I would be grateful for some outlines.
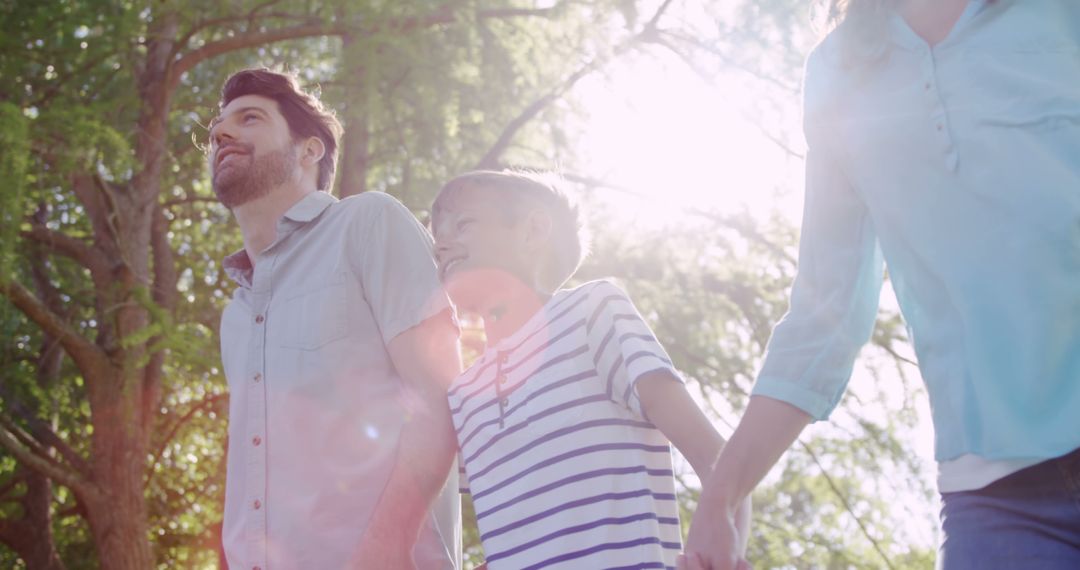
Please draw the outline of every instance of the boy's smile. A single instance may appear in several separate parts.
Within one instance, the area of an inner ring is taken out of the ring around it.
[[[500,209],[484,190],[463,189],[440,215],[433,229],[436,259],[439,276],[454,302],[466,310],[472,310],[488,304],[510,288],[518,289],[522,283],[532,283],[531,275],[536,271],[536,260],[530,260],[525,246],[522,224],[513,222],[507,213]]]

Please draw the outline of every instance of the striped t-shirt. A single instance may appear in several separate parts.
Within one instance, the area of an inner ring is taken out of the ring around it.
[[[666,370],[679,378],[669,358],[624,292],[609,281],[597,281],[559,292],[516,333],[493,346],[452,384],[448,395],[460,449],[464,492],[471,492],[481,540],[490,570],[549,568],[673,568],[681,545],[669,440],[645,417],[633,384],[649,371]]]

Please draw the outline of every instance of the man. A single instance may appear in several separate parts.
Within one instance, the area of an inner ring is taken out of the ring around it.
[[[860,347],[873,329],[885,260],[917,353],[933,411],[944,536],[938,563],[943,569],[1080,568],[1080,57],[1080,2],[1073,0],[832,0],[830,11],[843,20],[808,59],[804,92],[805,130],[808,144],[805,213],[790,312],[775,329],[748,408],[709,478],[691,528],[682,567],[728,569],[738,562],[735,510],[811,419],[824,420],[839,401]]]
[[[341,126],[317,99],[301,91],[294,77],[254,68],[236,73],[223,86],[220,115],[212,122],[210,156],[213,188],[221,203],[232,210],[243,235],[244,249],[224,259],[224,269],[239,285],[221,320],[221,352],[231,393],[228,462],[223,543],[232,569],[453,568],[459,566],[460,550],[456,480],[447,482],[455,446],[445,389],[460,369],[456,322],[436,275],[429,236],[405,207],[386,194],[369,193],[339,201],[330,195]]]

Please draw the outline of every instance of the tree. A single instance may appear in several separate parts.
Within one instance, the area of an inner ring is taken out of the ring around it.
[[[223,409],[223,388],[214,363],[215,317],[227,289],[215,263],[230,240],[210,240],[198,231],[227,218],[210,203],[200,154],[190,140],[227,70],[259,61],[301,58],[309,80],[341,86],[352,104],[399,96],[402,84],[424,100],[404,101],[385,112],[367,107],[351,113],[357,134],[387,143],[370,147],[391,155],[372,162],[361,137],[346,141],[344,193],[362,190],[374,179],[415,206],[424,194],[410,200],[417,170],[430,183],[471,156],[496,164],[520,127],[574,81],[572,73],[544,104],[520,110],[502,102],[528,98],[565,67],[554,62],[521,82],[505,73],[526,68],[516,63],[556,44],[565,29],[552,25],[544,33],[524,34],[511,20],[565,18],[584,30],[583,10],[604,13],[609,4],[600,2],[535,9],[504,3],[371,2],[367,4],[280,2],[73,2],[57,0],[37,4],[7,3],[2,6],[6,21],[17,23],[0,48],[0,70],[14,80],[1,91],[5,161],[5,213],[9,218],[0,291],[9,303],[4,322],[18,341],[5,352],[4,413],[0,421],[0,443],[6,451],[3,489],[10,505],[0,537],[29,564],[39,565],[34,543],[73,515],[84,522],[101,564],[113,568],[147,568],[171,548],[164,527],[176,524],[177,512],[206,503],[189,483],[205,479],[211,498],[221,494],[217,467],[191,469],[200,457],[191,453],[176,455],[196,435],[193,422],[213,420]],[[490,107],[505,116],[521,113],[499,140],[455,141],[453,122],[464,116],[488,125],[487,116],[460,112]],[[360,85],[339,80],[360,65],[339,70],[335,61],[363,53],[371,62]],[[424,168],[402,150],[422,148],[436,155],[449,148],[459,161],[432,161]],[[459,60],[416,65],[443,45],[457,45]],[[203,450],[220,449],[223,436],[219,425],[204,425]],[[476,54],[503,62],[490,75],[465,57]],[[457,96],[435,106],[436,89],[450,81]],[[575,47],[582,52],[606,50],[605,34]],[[55,541],[47,540],[43,561],[57,561]],[[514,33],[535,41],[536,45],[504,43]],[[161,474],[183,468],[189,485]],[[492,89],[487,80],[505,81],[505,90]],[[220,464],[220,453],[208,452],[209,463]],[[48,499],[60,509],[42,509]]]

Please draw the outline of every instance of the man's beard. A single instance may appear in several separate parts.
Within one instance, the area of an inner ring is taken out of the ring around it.
[[[227,208],[231,209],[267,195],[276,187],[287,182],[298,165],[298,153],[295,145],[286,144],[284,148],[273,151],[252,160],[245,166],[234,164],[221,171],[215,168],[213,172],[212,187],[220,202]],[[254,150],[251,145],[244,145],[242,153],[246,158],[251,156]]]

